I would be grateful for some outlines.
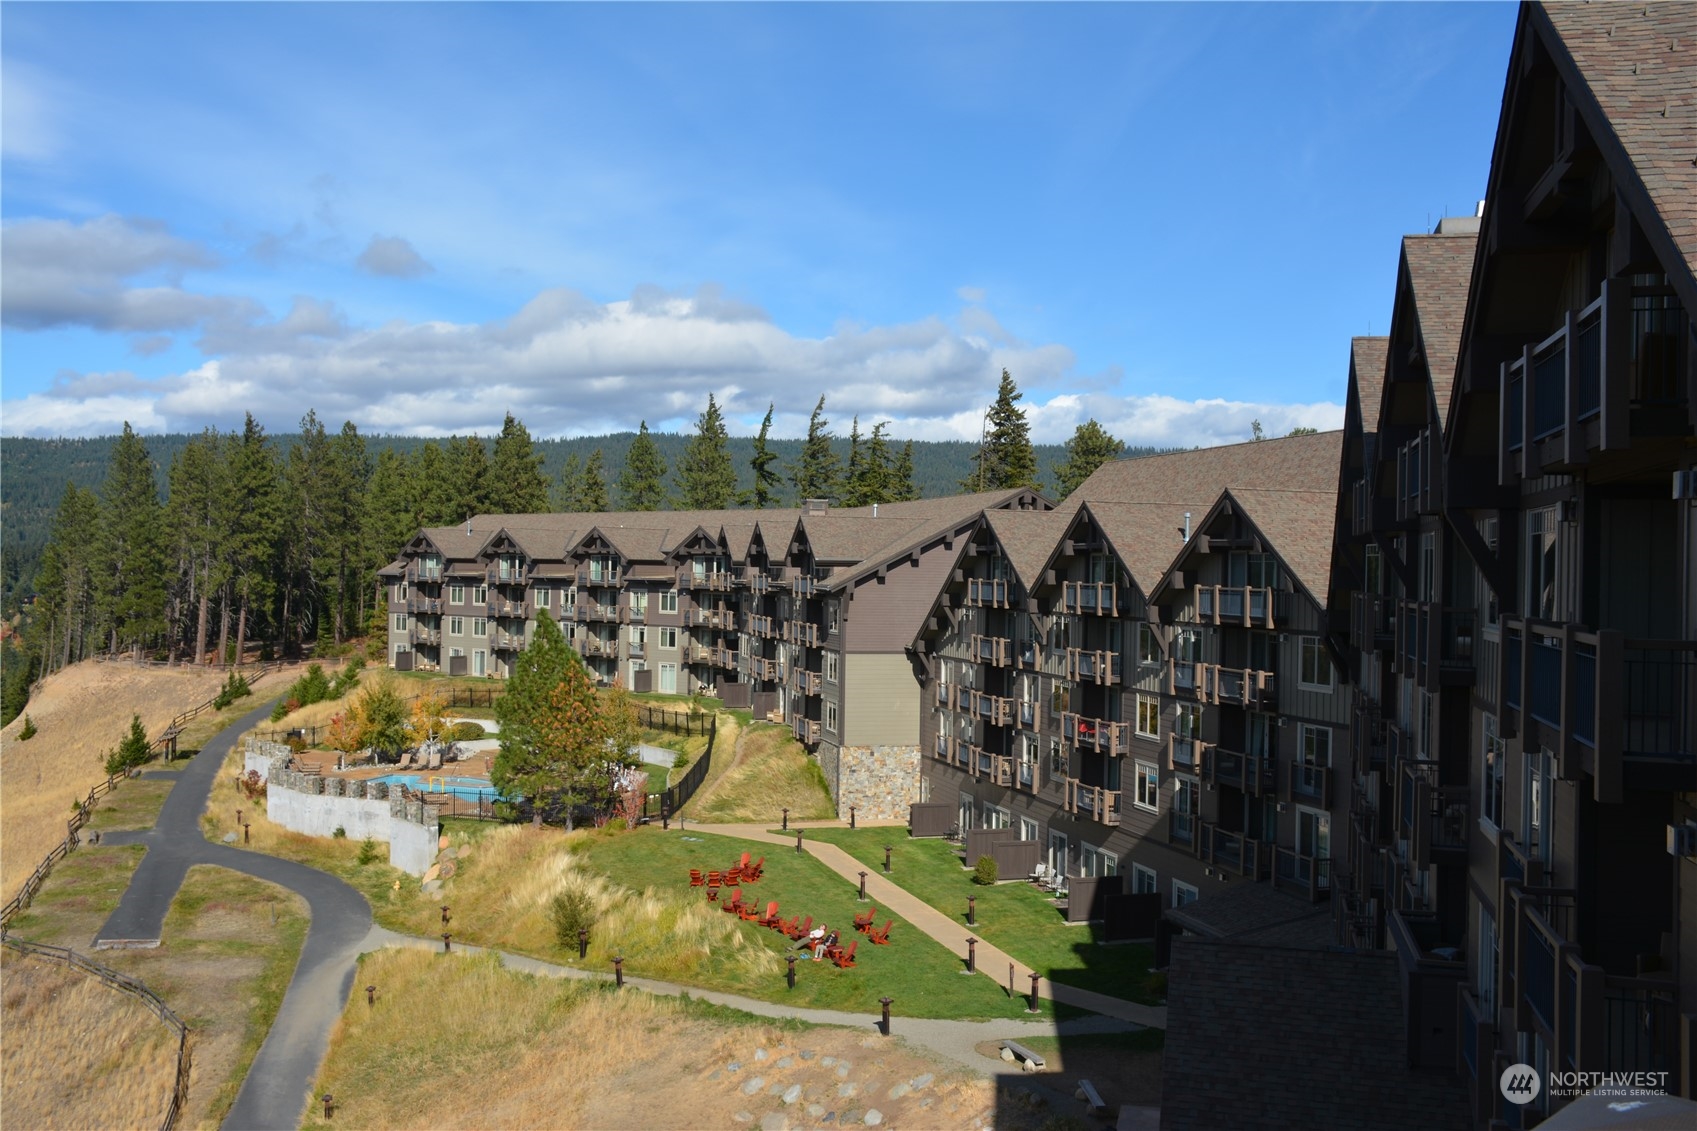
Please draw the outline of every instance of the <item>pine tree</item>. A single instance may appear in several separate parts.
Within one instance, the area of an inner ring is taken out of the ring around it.
[[[759,509],[774,507],[779,503],[782,478],[773,467],[778,457],[768,446],[768,437],[772,421],[774,406],[770,403],[753,445],[754,449],[750,464],[753,474],[753,484],[749,491],[743,493],[739,501],[743,505]]]
[[[862,497],[866,492],[866,472],[861,437],[858,426],[858,414],[851,418],[851,430],[848,459],[842,485],[840,504],[846,507],[863,505],[873,500]]]
[[[566,456],[554,486],[552,501],[554,510],[558,513],[579,513],[578,500],[580,496],[584,471],[583,462],[576,453],[571,453]]]
[[[223,605],[236,611],[235,662],[241,662],[250,625],[257,628],[276,590],[279,532],[282,516],[280,474],[275,454],[263,430],[249,412],[241,435],[228,438],[225,458],[230,537],[229,541],[230,591]],[[220,659],[224,658],[229,644],[227,615],[220,625]]]
[[[695,435],[689,441],[677,469],[679,507],[683,509],[717,510],[730,508],[736,492],[736,476],[728,448],[728,437],[722,413],[710,392],[706,408],[698,419]]]
[[[470,512],[460,509],[459,493],[450,467],[453,456],[434,441],[427,441],[409,462],[412,482],[411,494],[416,501],[417,526],[445,526],[463,521]]]
[[[378,455],[365,497],[365,528],[369,552],[368,562],[373,563],[373,570],[394,560],[422,524],[418,519],[417,484],[407,459],[394,449],[385,447]]]
[[[913,440],[909,439],[904,445],[902,453],[893,466],[891,477],[890,501],[895,502],[913,501],[920,498],[920,493],[914,481]]]
[[[474,434],[461,438],[450,439],[447,455],[454,494],[453,516],[447,521],[458,522],[470,515],[494,513],[488,455],[481,438]]]
[[[1118,458],[1123,450],[1123,443],[1104,430],[1094,417],[1077,426],[1074,435],[1066,442],[1066,460],[1055,468],[1056,501],[1067,499],[1102,464]]]
[[[887,422],[880,422],[874,426],[871,435],[864,440],[859,437],[857,418],[851,436],[851,448],[848,475],[844,485],[842,502],[844,506],[865,506],[876,503],[894,501],[896,482],[886,436]]]
[[[625,464],[618,478],[618,488],[623,509],[629,511],[652,511],[661,509],[666,504],[664,482],[667,471],[666,464],[650,436],[645,421],[641,421],[638,434],[627,452]]]
[[[210,429],[190,441],[173,461],[168,476],[169,492],[166,515],[172,583],[169,601],[173,653],[186,634],[189,623],[193,623],[193,662],[200,663],[206,655],[212,605],[229,575],[224,547],[230,533],[226,525],[224,469],[219,435]]]
[[[109,458],[107,475],[100,494],[101,516],[97,562],[97,591],[102,624],[114,652],[122,645],[140,646],[157,638],[165,627],[164,527],[154,468],[146,446],[125,421],[123,431]]]
[[[495,713],[500,733],[500,748],[490,768],[491,783],[504,795],[524,797],[533,804],[533,825],[540,828],[545,800],[558,797],[568,785],[562,750],[570,738],[563,730],[579,721],[576,716],[596,715],[591,677],[546,610],[539,610],[535,629],[525,650],[516,658],[503,696],[496,701]]]
[[[496,439],[488,477],[491,512],[503,514],[527,514],[545,512],[548,505],[548,481],[542,470],[542,456],[535,451],[528,429],[511,414],[507,413],[500,435]]]
[[[585,462],[578,499],[577,512],[582,513],[601,513],[610,510],[610,503],[602,450],[597,446]]]
[[[94,493],[67,482],[35,577],[36,602],[29,625],[30,648],[42,673],[50,673],[87,657],[97,644],[95,567],[100,523],[100,504]]]
[[[800,501],[815,498],[829,499],[838,495],[839,461],[831,447],[831,435],[828,429],[829,422],[824,416],[825,398],[822,394],[810,417],[808,432],[799,459],[790,469],[790,475]]]
[[[1003,369],[997,398],[988,415],[989,430],[975,458],[972,474],[961,482],[962,489],[970,492],[1003,490],[1019,487],[1037,488],[1037,461],[1029,435],[1029,427],[1024,411],[1016,405],[1022,396],[1007,369]]]
[[[325,554],[317,574],[330,606],[332,632],[338,644],[358,632],[365,619],[364,611],[371,592],[364,582],[368,553],[363,511],[373,467],[364,440],[351,421],[346,421],[329,447],[330,482],[325,497],[329,527],[325,541]]]

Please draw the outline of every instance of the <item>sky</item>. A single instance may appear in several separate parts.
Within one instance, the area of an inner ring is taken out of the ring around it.
[[[370,433],[493,434],[510,411],[543,438],[624,430],[689,431],[713,393],[735,433],[753,433],[771,404],[774,436],[800,436],[819,396],[835,431],[887,421],[893,438],[976,440],[1003,368],[1017,381],[1036,441],[1062,442],[1089,417],[1129,444],[1205,445],[1342,423],[1350,338],[1387,329],[1401,236],[1472,211],[1486,184],[1516,11],[1512,4],[609,4],[5,4],[0,7],[0,435],[42,436],[237,429],[248,411],[271,431],[293,431],[307,408]]]

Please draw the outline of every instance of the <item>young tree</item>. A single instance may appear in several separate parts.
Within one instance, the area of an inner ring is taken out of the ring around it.
[[[1008,370],[1003,369],[997,397],[988,414],[988,431],[975,458],[972,473],[960,484],[965,491],[994,491],[1020,487],[1037,488],[1037,463],[1024,410],[1017,406],[1022,396]]]
[[[901,455],[897,458],[891,473],[890,501],[895,502],[913,501],[920,498],[920,493],[914,481],[913,442],[910,438],[904,445]]]
[[[1066,443],[1066,460],[1055,468],[1057,501],[1067,499],[1099,466],[1120,457],[1124,445],[1092,418],[1078,425],[1073,436]]]
[[[535,451],[528,429],[511,414],[507,412],[501,432],[495,441],[493,457],[489,471],[490,508],[493,513],[510,514],[540,513],[547,510],[548,482],[542,471],[542,456]]]
[[[533,826],[541,827],[543,802],[564,789],[564,770],[559,753],[569,736],[558,729],[562,724],[553,718],[557,708],[556,689],[571,680],[574,686],[564,694],[568,700],[586,690],[593,696],[592,682],[586,669],[546,610],[538,610],[536,628],[525,650],[518,656],[508,680],[506,694],[496,701],[495,711],[500,733],[500,748],[491,767],[491,783],[507,796],[522,796],[533,802]]]
[[[839,461],[831,446],[832,437],[828,427],[829,421],[824,417],[825,398],[822,394],[810,417],[808,432],[799,459],[790,469],[791,480],[796,489],[798,500],[804,501],[811,498],[832,498],[838,494]]]
[[[678,491],[679,508],[709,510],[727,509],[732,505],[736,492],[736,476],[728,448],[728,436],[722,413],[710,392],[707,405],[697,422],[696,434],[689,441],[677,469]]]
[[[149,759],[151,747],[139,715],[133,715],[125,737],[108,755],[105,761],[105,770],[108,775],[120,774],[143,764]]]
[[[627,453],[625,464],[618,477],[618,488],[623,508],[630,511],[652,511],[661,509],[665,503],[664,481],[667,471],[666,464],[650,436],[644,419]]]
[[[773,406],[771,402],[753,444],[753,454],[749,463],[753,473],[753,485],[739,497],[739,504],[757,509],[765,509],[779,505],[782,478],[773,466],[777,461],[777,455],[768,447],[768,437],[773,415]]]

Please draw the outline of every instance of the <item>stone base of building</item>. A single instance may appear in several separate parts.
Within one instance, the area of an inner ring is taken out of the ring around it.
[[[920,753],[917,745],[844,746],[829,749],[823,744],[820,749],[820,761],[841,817],[853,806],[857,820],[907,820],[909,806],[920,799]]]

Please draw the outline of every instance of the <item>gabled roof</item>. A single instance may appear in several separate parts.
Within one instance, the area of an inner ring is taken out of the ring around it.
[[[1125,567],[1139,592],[1147,597],[1184,546],[1182,539],[1185,512],[1191,513],[1194,521],[1199,521],[1208,508],[1209,503],[1173,502],[1134,503],[1095,501],[1085,503],[1076,519],[1086,516],[1093,519]]]
[[[1330,578],[1332,538],[1336,515],[1337,491],[1294,491],[1235,488],[1228,493],[1252,524],[1264,535],[1269,548],[1323,609],[1326,602]]]
[[[990,510],[985,512],[988,527],[1005,555],[1014,574],[1029,595],[1037,589],[1044,569],[1078,509],[1076,502],[1053,511]]]
[[[1388,337],[1356,337],[1352,339],[1350,370],[1351,395],[1357,399],[1363,433],[1376,433],[1387,361],[1389,342]]]
[[[1404,236],[1402,253],[1433,396],[1439,421],[1447,419],[1449,402],[1456,375],[1458,353],[1467,305],[1477,238],[1477,232]]]
[[[1691,280],[1697,277],[1697,85],[1692,58],[1697,57],[1697,4],[1656,2],[1632,5],[1559,3],[1533,6],[1528,17],[1539,27],[1556,65],[1568,76],[1568,95],[1584,116],[1594,138],[1605,151],[1617,147],[1635,177],[1652,214],[1637,209],[1646,236],[1655,242],[1670,273],[1682,261],[1687,275],[1687,302],[1691,302]],[[1677,250],[1679,260],[1670,263],[1668,253]]]

